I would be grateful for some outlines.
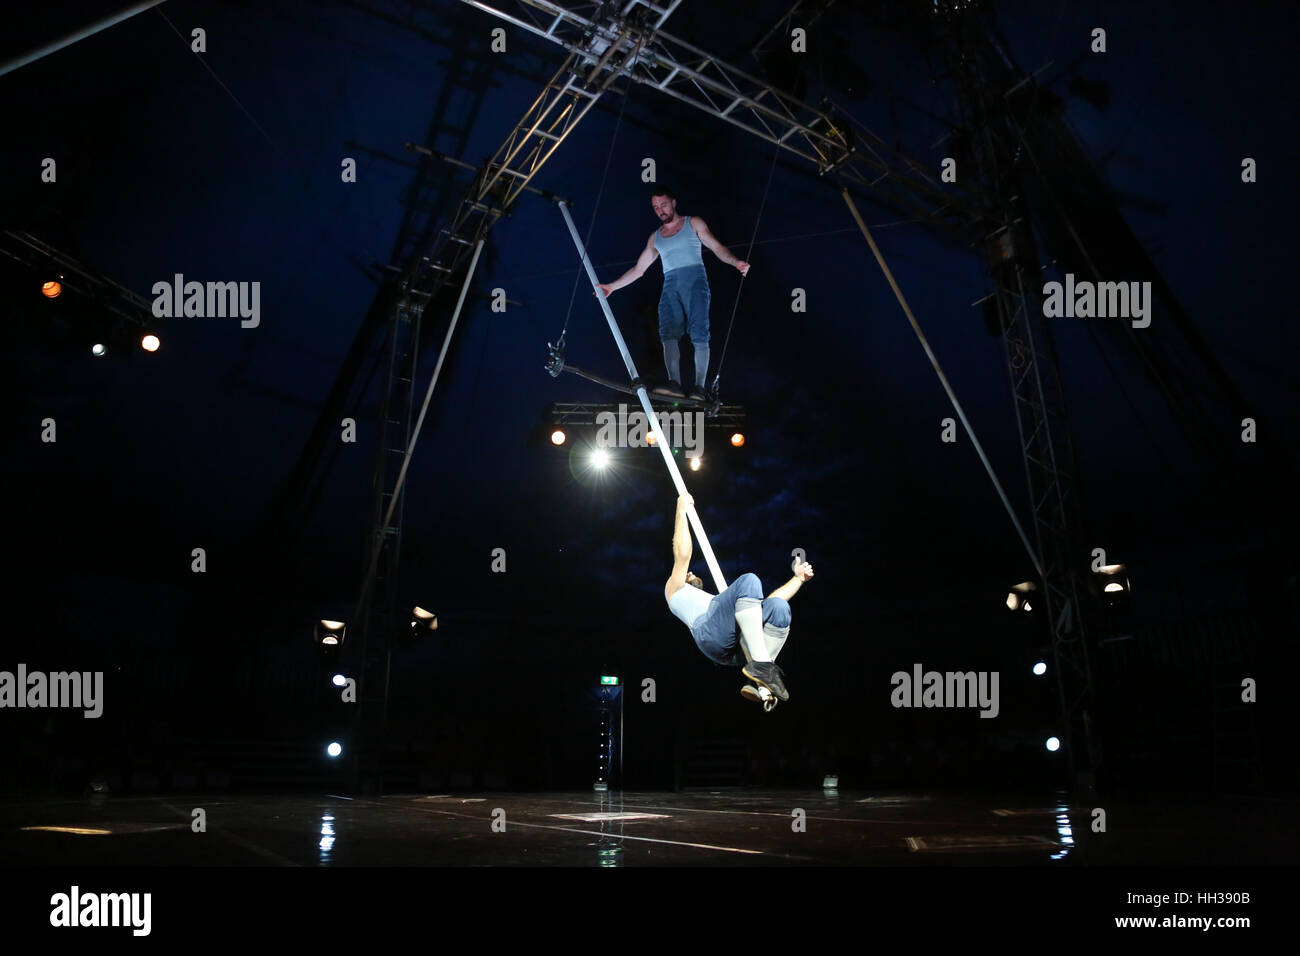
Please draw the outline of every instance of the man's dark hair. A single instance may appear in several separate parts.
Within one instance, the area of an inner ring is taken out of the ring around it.
[[[677,201],[677,196],[672,190],[666,187],[656,187],[651,194],[651,198],[662,195],[673,201]]]

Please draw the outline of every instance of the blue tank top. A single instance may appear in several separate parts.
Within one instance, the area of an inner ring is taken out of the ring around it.
[[[673,596],[668,601],[668,605],[671,612],[689,628],[693,628],[700,619],[706,614],[715,595],[709,593],[690,584],[685,584],[674,592]]]
[[[655,246],[661,257],[664,273],[680,268],[692,266],[703,266],[702,251],[702,243],[691,225],[690,217],[685,217],[685,225],[670,238],[664,239],[658,230],[655,234]]]

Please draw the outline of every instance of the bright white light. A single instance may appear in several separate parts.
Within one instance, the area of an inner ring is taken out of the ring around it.
[[[344,675],[340,674],[333,675],[332,681],[335,686],[342,687],[346,685],[347,679]]]
[[[1110,582],[1104,586],[1104,591],[1109,593],[1118,592],[1122,592],[1124,589],[1123,585],[1117,582]]]
[[[1046,673],[1047,667],[1046,662],[1040,661],[1033,665],[1033,673],[1037,676],[1042,676]]]
[[[1023,610],[1028,612],[1032,610],[1031,604],[1027,601],[1023,605]]]
[[[608,465],[610,458],[609,453],[603,449],[597,449],[592,453],[591,461],[594,467],[599,468],[603,468]]]
[[[141,347],[145,350],[151,352],[157,351],[160,346],[160,341],[159,337],[153,334],[147,334],[141,340]]]
[[[106,352],[105,346],[101,343],[97,343],[92,346],[92,354],[98,357],[103,356]]]
[[[1014,611],[1018,609],[1019,603],[1019,596],[1013,592],[1008,594],[1006,601],[1006,605],[1008,609]]]
[[[690,469],[693,471],[698,471],[702,466],[702,458],[698,456],[689,458]]]
[[[551,435],[551,440],[554,445],[560,445],[564,444],[566,437],[564,431],[557,429]]]
[[[1054,736],[1048,738],[1045,745],[1048,750],[1055,753],[1060,747],[1060,742],[1058,738]]]
[[[341,754],[342,748],[340,744],[336,742],[331,742],[326,749],[330,757],[337,757]]]

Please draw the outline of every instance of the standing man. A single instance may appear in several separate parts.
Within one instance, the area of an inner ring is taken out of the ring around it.
[[[804,583],[813,577],[813,568],[808,562],[799,562],[791,579],[764,598],[760,581],[754,573],[741,574],[722,594],[714,595],[704,590],[703,582],[688,570],[693,548],[685,507],[695,504],[689,494],[678,498],[673,539],[674,564],[664,592],[671,612],[688,627],[700,651],[717,664],[742,667],[742,673],[756,685],[765,687],[782,702],[789,699],[782,672],[775,662],[788,636],[791,623],[790,601]],[[749,700],[760,701],[757,686],[746,685],[740,691]]]
[[[657,189],[651,196],[653,210],[662,224],[650,237],[635,265],[614,282],[596,286],[604,296],[639,279],[657,258],[663,257],[664,283],[659,306],[659,331],[669,383],[652,390],[658,394],[684,398],[680,368],[680,340],[686,332],[695,347],[695,386],[688,397],[698,401],[707,400],[707,374],[710,350],[709,308],[711,296],[701,250],[705,245],[722,261],[737,268],[744,277],[751,266],[736,257],[716,239],[700,217],[685,217],[678,214],[676,196],[670,189]]]

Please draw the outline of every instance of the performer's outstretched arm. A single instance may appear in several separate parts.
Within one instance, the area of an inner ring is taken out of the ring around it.
[[[750,263],[742,261],[734,255],[713,236],[706,223],[698,217],[693,217],[694,228],[702,244],[711,250],[722,261],[737,268],[743,276],[748,274]]]
[[[778,597],[789,601],[798,591],[803,583],[813,577],[813,568],[809,562],[801,562],[796,565],[794,577],[768,595],[768,597]]]
[[[597,287],[600,293],[608,297],[612,292],[628,285],[640,278],[659,255],[654,243],[654,234],[652,233],[649,238],[646,246],[642,251],[635,265],[612,283],[600,283]],[[595,289],[592,294],[596,294]]]

